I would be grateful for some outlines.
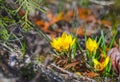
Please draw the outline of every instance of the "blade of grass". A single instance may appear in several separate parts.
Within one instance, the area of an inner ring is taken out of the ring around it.
[[[76,43],[78,47],[79,51],[80,49],[81,54],[83,54],[82,49],[78,40],[79,39],[76,39]]]
[[[86,31],[86,26],[85,24],[84,31],[85,42],[85,44],[87,40]]]
[[[111,63],[110,61],[105,70],[105,76],[110,76],[111,68]]]
[[[77,45],[76,41],[73,45],[73,53],[72,58],[75,58],[76,56],[77,49]]]
[[[98,46],[99,46],[102,40],[102,36],[101,35],[98,41]],[[93,58],[92,56],[93,60],[96,56],[96,52],[97,54],[96,50],[93,54]]]
[[[116,36],[118,31],[116,30],[113,37],[112,37],[109,47],[109,49],[111,49],[114,43]]]
[[[102,45],[101,46],[103,50],[104,56],[105,58],[106,56],[106,47],[104,34],[102,29],[101,33],[102,41]]]

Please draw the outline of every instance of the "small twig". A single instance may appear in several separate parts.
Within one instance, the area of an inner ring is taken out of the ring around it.
[[[77,78],[79,78],[81,80],[86,80],[92,82],[97,82],[95,80],[88,78],[87,78],[83,76],[78,76],[75,74],[63,69],[59,67],[54,64],[52,64],[50,65],[61,71],[69,75],[70,76]]]
[[[112,1],[104,1],[92,0],[88,0],[91,2],[99,5],[106,6],[112,5],[116,2]]]
[[[53,66],[53,67],[58,69],[59,70],[64,73],[69,74],[69,76],[73,76],[71,75],[73,74],[67,71],[62,68],[59,67],[52,63],[51,66]]]
[[[20,55],[24,55],[23,54],[10,47],[8,46],[4,43],[0,43],[2,46],[8,49],[10,53],[14,53],[12,52],[19,53]]]
[[[56,80],[57,79],[57,82],[64,82],[61,77],[56,75],[54,72],[51,70],[51,68],[49,67],[48,66],[46,67],[45,65],[42,64],[39,66],[40,69],[39,69],[39,71],[35,77],[35,78],[32,79],[30,82],[38,82],[38,80],[43,72],[48,78],[51,78],[51,79]],[[58,78],[58,79],[57,78]]]
[[[39,34],[41,36],[46,39],[47,42],[48,40],[48,44],[51,40],[41,29],[36,26],[34,26],[34,28]]]
[[[4,43],[0,43],[0,44],[6,48],[11,52],[15,51]]]

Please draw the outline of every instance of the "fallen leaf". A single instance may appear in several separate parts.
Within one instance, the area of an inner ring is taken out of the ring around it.
[[[74,14],[73,10],[68,11],[65,15],[65,18],[63,18],[67,21],[71,21],[71,20],[74,15]]]
[[[81,63],[77,61],[75,62],[73,62],[65,66],[64,69],[69,69],[76,66],[77,65]]]
[[[79,76],[83,75],[79,72],[74,73]]]
[[[86,72],[83,74],[89,78],[93,78],[99,76],[99,74],[94,72]]]
[[[88,9],[80,8],[78,10],[80,18],[81,19],[86,20],[89,16],[90,15],[92,14],[92,11]]]
[[[101,24],[102,24],[107,27],[111,27],[111,25],[112,25],[110,21],[105,20],[101,20]]]
[[[23,10],[21,10],[17,13],[21,16],[24,16],[25,15],[25,11]]]
[[[44,21],[42,20],[37,20],[36,23],[38,26],[44,27]]]
[[[120,72],[120,50],[119,49],[115,47],[116,48],[113,48],[109,51],[107,55],[111,58],[112,67],[116,74],[119,74]]]

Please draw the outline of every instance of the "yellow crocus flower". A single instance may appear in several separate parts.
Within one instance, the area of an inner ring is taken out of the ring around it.
[[[101,71],[106,67],[109,62],[110,59],[108,55],[105,60],[103,62],[99,62],[97,59],[93,59],[94,67],[96,71]]]
[[[98,45],[96,41],[91,39],[90,37],[86,42],[86,48],[92,53],[94,50],[95,52],[98,47]]]
[[[75,40],[76,39],[72,39],[72,36],[67,34],[64,32],[61,37],[60,37],[56,39],[57,38],[52,39],[51,43],[50,41],[51,46],[57,50],[57,51],[62,52],[64,50],[68,51],[73,44],[74,44]]]

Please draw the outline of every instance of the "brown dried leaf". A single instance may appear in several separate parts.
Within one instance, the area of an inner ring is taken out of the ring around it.
[[[116,48],[112,48],[108,53],[108,56],[110,56],[112,64],[113,70],[116,72],[114,73],[120,74],[120,50],[119,49],[115,47]]]
[[[68,69],[74,67],[80,63],[81,62],[75,61],[77,62],[73,62],[67,65],[66,65],[64,69]]]
[[[94,72],[87,72],[89,73],[86,72],[83,74],[89,78],[93,78],[99,76],[99,74]]]

